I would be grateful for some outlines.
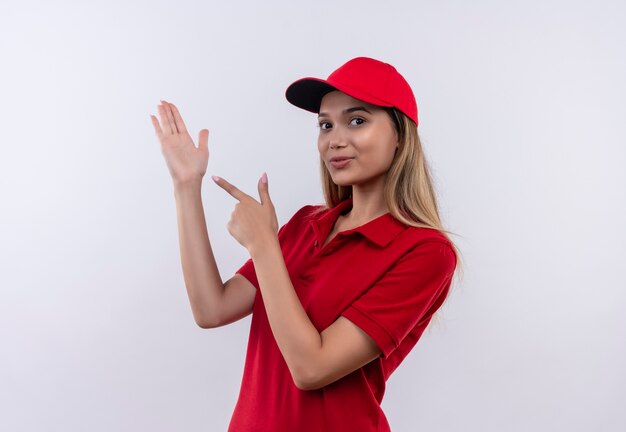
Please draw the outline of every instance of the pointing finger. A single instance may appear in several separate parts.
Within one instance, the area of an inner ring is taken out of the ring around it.
[[[241,201],[250,197],[242,191],[224,179],[217,176],[212,176],[212,178],[218,186],[222,187],[227,192],[232,196],[241,202]]]

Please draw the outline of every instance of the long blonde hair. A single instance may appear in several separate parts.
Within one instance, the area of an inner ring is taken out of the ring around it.
[[[402,112],[394,108],[384,108],[390,116],[398,133],[399,145],[390,168],[386,175],[384,187],[384,199],[389,210],[393,217],[405,224],[410,226],[436,229],[450,241],[457,257],[457,264],[453,277],[463,276],[463,270],[460,251],[450,237],[453,233],[444,228],[440,218],[436,195],[430,171],[430,167],[423,150],[416,124]],[[325,204],[316,210],[315,214],[325,211],[335,206],[352,195],[352,186],[342,186],[334,183],[321,155],[320,156],[320,172]],[[436,312],[430,321],[436,321]],[[449,293],[444,304],[450,296]]]

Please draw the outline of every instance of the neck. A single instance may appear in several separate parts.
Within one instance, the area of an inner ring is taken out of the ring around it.
[[[353,185],[352,196],[352,207],[348,212],[343,215],[345,221],[352,225],[357,225],[368,222],[389,212],[389,210],[385,203],[381,188],[377,188],[380,190],[372,190],[366,191],[356,185]]]

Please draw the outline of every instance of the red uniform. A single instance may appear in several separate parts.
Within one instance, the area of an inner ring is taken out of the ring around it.
[[[356,228],[340,232],[326,246],[322,247],[339,215],[347,213],[352,208],[352,197],[332,208],[314,217],[310,214],[317,206],[307,205],[298,210],[289,221],[279,229],[278,235],[285,262],[294,288],[310,320],[320,333],[343,315],[367,333],[381,349],[382,354],[371,362],[323,388],[307,391],[297,388],[273,335],[264,306],[253,263],[250,258],[237,272],[246,277],[258,290],[254,304],[244,370],[239,396],[229,426],[229,432],[348,432],[391,431],[381,405],[386,381],[414,346],[448,293],[456,263],[456,256],[448,238],[434,229],[410,227],[401,223],[388,213]]]

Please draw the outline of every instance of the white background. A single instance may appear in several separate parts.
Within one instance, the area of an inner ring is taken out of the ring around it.
[[[286,86],[304,75],[324,77],[352,56],[371,56],[394,64],[413,86],[419,108],[421,137],[435,178],[443,219],[463,253],[466,274],[440,312],[441,324],[431,327],[389,381],[383,407],[394,431],[625,431],[626,364],[624,259],[626,255],[626,102],[626,7],[622,1],[570,1],[294,2],[106,1],[0,2],[0,349],[0,430],[10,431],[225,431],[238,395],[251,317],[222,328],[204,331],[195,325],[182,278],[172,183],[149,118],[161,98],[177,103],[195,141],[200,128],[210,128],[210,161],[202,192],[209,234],[224,281],[249,257],[225,228],[236,201],[208,178],[218,174],[258,199],[257,182],[263,170],[268,172],[270,193],[282,225],[302,205],[322,202],[317,156],[315,115],[291,106],[283,97]]]

